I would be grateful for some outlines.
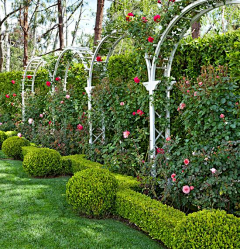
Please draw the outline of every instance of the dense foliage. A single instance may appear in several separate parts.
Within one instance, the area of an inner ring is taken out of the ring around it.
[[[78,213],[96,217],[102,217],[111,213],[114,206],[116,196],[117,186],[117,181],[113,175],[109,171],[105,169],[89,169],[91,168],[75,173],[73,177],[68,181],[67,186],[66,193],[68,201]]]

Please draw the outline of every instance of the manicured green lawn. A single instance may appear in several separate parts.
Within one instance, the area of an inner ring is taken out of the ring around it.
[[[79,217],[73,213],[70,207],[66,202],[65,193],[65,187],[69,177],[63,177],[51,179],[41,179],[29,178],[24,172],[22,168],[22,162],[9,160],[0,160],[0,248],[6,249],[23,248],[60,249],[58,248],[71,249],[83,248],[86,249],[94,249],[121,248],[126,249],[130,248],[143,249],[147,249],[164,248],[141,232],[137,231],[118,221],[110,219],[102,220],[90,219]],[[0,152],[0,159],[4,155]]]

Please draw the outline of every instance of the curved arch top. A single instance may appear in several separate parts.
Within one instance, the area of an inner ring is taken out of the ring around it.
[[[200,19],[200,17],[204,15],[210,11],[214,9],[225,5],[240,4],[240,0],[226,0],[216,1],[210,4],[208,0],[197,0],[182,9],[180,14],[174,17],[162,34],[160,39],[155,50],[155,56],[153,57],[152,64],[151,77],[151,81],[155,81],[156,69],[157,58],[158,58],[161,51],[161,47],[168,37],[175,43],[174,47],[170,53],[171,54],[169,58],[166,58],[165,63],[167,60],[167,65],[165,65],[164,76],[170,77],[170,74],[172,62],[179,43],[187,31],[186,27],[190,27],[190,25]],[[186,24],[184,28],[176,27],[179,20],[184,20]]]
[[[31,59],[24,70],[22,82],[22,120],[25,121],[25,93],[27,88],[32,92],[30,93],[34,93],[35,89],[34,90],[35,84],[35,80],[38,69],[46,64],[46,61],[42,59],[44,58],[39,57],[35,57]],[[28,83],[28,85],[25,84]]]
[[[106,36],[100,41],[95,50],[92,58],[89,71],[88,84],[87,89],[88,87],[88,91],[91,91],[92,85],[92,80],[94,65],[96,63],[104,63],[104,70],[106,70],[109,60],[115,48],[121,40],[125,38],[127,34],[115,31],[112,32],[112,33]],[[100,55],[106,57],[105,61],[96,61],[96,59],[98,55]],[[105,47],[103,46],[106,45]]]
[[[73,53],[73,57],[78,57],[81,61],[83,65],[85,70],[87,71],[91,70],[89,68],[90,62],[92,59],[93,54],[88,47],[67,47],[62,51],[58,57],[57,61],[55,65],[54,71],[52,77],[52,83],[57,75],[57,72],[60,62],[64,55],[65,54],[68,52],[72,52]],[[63,86],[63,90],[66,91],[67,79],[68,70],[69,70],[70,61],[68,61],[65,70],[65,72]],[[52,91],[54,91],[54,84],[52,84]]]
[[[175,16],[164,30],[156,47],[155,52],[153,57],[146,54],[145,58],[147,66],[148,72],[148,82],[143,83],[151,96],[161,80],[156,81],[156,70],[159,69],[163,70],[162,75],[169,78],[171,75],[171,70],[173,59],[179,44],[182,39],[190,26],[193,23],[200,19],[200,17],[212,10],[219,7],[226,5],[236,4],[240,4],[240,0],[220,0],[212,2],[208,0],[197,0],[184,7],[179,5],[180,14]],[[165,132],[165,136],[163,136],[164,132],[156,129],[155,126],[155,113],[159,116],[159,114],[155,112],[155,108],[152,102],[150,102],[149,112],[150,114],[150,151],[153,151],[153,155],[150,157],[154,158],[155,154],[156,141],[160,138],[164,139],[170,136],[170,111],[166,109],[166,114],[165,116],[167,120],[169,125]],[[170,92],[175,81],[171,81],[171,85],[169,85],[166,90],[166,95],[167,99],[170,99]],[[161,50],[165,41],[170,45],[168,51],[164,45],[164,51]],[[161,52],[162,52],[161,56],[162,58],[160,63],[158,60],[159,56]],[[175,4],[180,4],[181,1],[176,1]],[[178,26],[179,21],[184,22]],[[157,134],[157,137],[154,136]]]

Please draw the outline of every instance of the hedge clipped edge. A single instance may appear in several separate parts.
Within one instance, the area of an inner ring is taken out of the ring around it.
[[[177,225],[174,232],[174,236],[172,244],[172,248],[176,249],[180,249],[184,248],[188,249],[195,248],[215,248],[221,249],[228,248],[240,248],[240,219],[231,214],[227,214],[224,210],[203,210],[190,214],[183,219]]]
[[[182,212],[169,206],[165,205],[158,201],[154,200],[149,197],[142,194],[129,189],[125,189],[117,192],[115,209],[116,215],[120,216],[126,219],[135,224],[150,235],[152,238],[160,240],[167,246],[171,245],[171,243],[174,234],[174,230],[176,226],[186,215]]]
[[[65,170],[66,174],[70,174],[70,175],[83,170],[90,168],[104,168],[104,165],[101,164],[96,162],[93,162],[85,158],[85,155],[81,154],[76,154],[78,155],[64,156],[62,158],[62,165]],[[138,190],[140,187],[140,182],[137,181],[134,177],[130,176],[122,175],[110,172],[115,176],[118,182],[119,188],[119,189],[128,188],[135,189],[133,190]]]
[[[39,150],[41,148],[38,148],[34,146],[30,145],[32,146],[23,146],[22,149],[23,158],[30,152],[35,152]]]

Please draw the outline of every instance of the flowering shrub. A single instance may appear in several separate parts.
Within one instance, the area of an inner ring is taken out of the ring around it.
[[[202,70],[202,74],[198,77],[196,82],[185,78],[176,85],[183,92],[183,100],[180,102],[185,104],[184,108],[178,110],[186,134],[185,138],[168,139],[164,144],[165,154],[158,154],[156,158],[158,162],[157,167],[158,182],[159,188],[155,194],[165,202],[170,203],[179,208],[190,209],[215,208],[222,208],[230,212],[239,208],[240,198],[240,184],[239,180],[240,172],[238,166],[240,162],[239,139],[240,135],[239,100],[239,95],[234,94],[237,85],[232,80],[227,77],[227,69],[219,66],[216,70],[211,66]],[[194,96],[194,92],[198,92],[197,96]]]

